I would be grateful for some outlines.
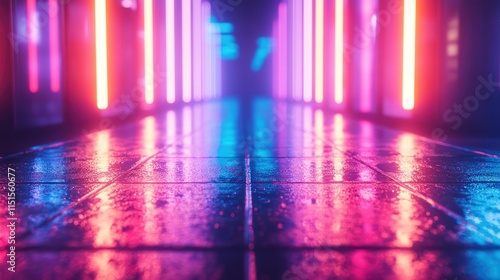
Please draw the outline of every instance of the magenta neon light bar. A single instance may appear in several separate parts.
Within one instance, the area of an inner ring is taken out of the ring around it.
[[[279,50],[277,55],[279,60],[278,64],[279,70],[278,74],[279,86],[278,93],[280,98],[286,98],[287,92],[287,30],[287,8],[286,3],[281,2],[279,6],[278,17],[278,40],[277,40],[279,48],[277,49]]]
[[[344,96],[344,65],[343,67],[344,59],[343,54],[344,42],[344,0],[336,0],[335,3],[335,81],[335,88],[334,97],[335,103],[340,104],[343,102]]]
[[[182,90],[183,102],[190,102],[192,98],[192,9],[191,0],[182,1],[182,47],[183,45],[182,54]]]
[[[48,4],[49,22],[49,27],[50,61],[50,74],[51,78],[50,82],[51,90],[55,93],[60,91],[61,80],[60,63],[60,58],[59,35],[59,9],[57,0],[49,0]]]
[[[303,53],[302,52],[302,48],[303,44],[302,39],[302,0],[294,0],[293,3],[293,12],[294,16],[293,25],[293,63],[293,96],[295,100],[302,100],[302,79],[303,75],[302,62]]]
[[[167,102],[170,103],[174,103],[176,99],[176,71],[175,63],[176,65],[175,52],[175,0],[166,0],[166,59],[167,57],[166,65],[166,69],[167,82],[166,86]]]
[[[144,68],[145,96],[145,102],[148,104],[152,104],[154,101],[154,82],[153,84],[154,77],[150,77],[154,74],[154,59],[153,54],[154,50],[153,19],[153,0],[144,0],[144,64]]]
[[[315,3],[315,67],[315,101],[322,104],[324,96],[324,32],[324,0],[316,0]]]
[[[273,96],[278,97],[280,97],[280,91],[281,81],[279,77],[280,77],[282,69],[279,63],[279,57],[281,50],[281,42],[279,41],[278,26],[278,21],[274,21],[273,24],[273,57],[272,55],[273,63]]]
[[[306,102],[310,102],[312,99],[313,91],[313,61],[312,57],[313,51],[313,0],[304,0],[303,3],[303,68],[303,100]]]
[[[28,23],[27,21],[28,37],[28,71],[29,85],[29,89],[31,93],[36,93],[39,89],[38,54],[38,49],[39,29],[37,23],[36,12],[37,14],[36,0],[27,0],[27,15]]]
[[[205,100],[209,99],[211,95],[212,83],[212,76],[211,74],[213,70],[212,61],[212,42],[210,17],[211,13],[211,3],[203,0],[201,8],[203,28],[202,32],[203,36],[203,42],[204,46],[203,51],[203,67],[204,71],[203,80],[203,99]]]
[[[202,98],[202,41],[202,23],[201,0],[193,0],[193,97],[194,101],[200,101]]]

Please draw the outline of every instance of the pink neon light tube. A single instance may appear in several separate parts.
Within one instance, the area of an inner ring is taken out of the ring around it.
[[[287,8],[286,4],[282,2],[279,6],[279,10],[278,12],[279,16],[278,21],[279,19],[279,30],[278,34],[279,50],[278,54],[279,62],[279,78],[278,76],[279,82],[279,98],[286,98],[287,96],[287,46],[288,48],[287,39]]]
[[[202,98],[202,23],[201,0],[193,0],[193,99],[196,101],[200,101]]]
[[[166,91],[167,95],[167,103],[174,103],[176,99],[176,90],[175,51],[175,0],[167,0],[166,3],[166,56],[167,60],[166,64],[167,70],[167,87]]]
[[[294,72],[294,77],[293,81],[294,83],[293,87],[294,91],[294,100],[302,100],[302,91],[303,67],[302,60],[303,56],[302,49],[303,44],[302,39],[302,0],[295,0],[293,3],[293,9],[294,19],[293,23],[294,27],[293,38],[294,55],[293,59],[294,67],[293,66]]]
[[[315,0],[316,7],[315,14],[315,101],[322,104],[324,96],[324,33],[324,0]]]
[[[416,32],[416,0],[404,0],[404,20],[403,43],[403,66],[402,107],[406,110],[413,110],[415,103],[415,60],[416,38],[415,40]]]
[[[50,74],[51,78],[50,82],[51,90],[55,93],[60,91],[61,82],[60,59],[59,34],[59,19],[58,15],[59,13],[57,0],[49,0],[48,4],[49,10],[49,27],[50,61]]]
[[[106,9],[107,1],[103,0],[94,0],[95,10],[95,34],[96,38],[95,42],[96,46],[96,77],[97,105],[98,109],[106,109],[108,106],[108,65],[107,60],[108,56],[107,51],[107,13]]]
[[[211,10],[211,6],[210,2],[204,1],[202,4],[202,14],[204,47],[203,50],[204,67],[203,92],[203,99],[205,100],[210,99],[212,86],[212,75],[213,69],[212,62],[212,58],[213,40],[211,35],[212,31],[210,20]]]
[[[303,98],[305,102],[309,102],[312,100],[313,80],[313,61],[312,57],[313,51],[313,0],[304,0],[303,5],[303,58]]]
[[[183,47],[182,51],[183,71],[182,71],[183,89],[182,94],[184,102],[190,102],[192,98],[192,33],[192,9],[191,0],[182,0],[182,45]]]
[[[37,25],[36,10],[36,0],[27,0],[27,16],[28,20],[27,24],[28,32],[28,68],[29,88],[30,92],[34,93],[38,92],[39,88],[39,81],[38,58],[38,48],[37,44],[39,34],[39,30]]]
[[[144,0],[144,63],[145,85],[145,100],[146,104],[152,104],[154,101],[154,82],[153,84],[154,77],[150,77],[154,75],[154,55],[153,20],[153,0]]]
[[[344,0],[336,0],[335,5],[335,86],[334,99],[337,104],[342,104],[344,97],[344,81],[343,83],[344,75],[344,65],[343,67],[344,60],[343,56],[344,40]]]
[[[279,64],[279,59],[278,59],[281,46],[280,45],[281,42],[277,39],[279,38],[278,33],[278,24],[275,20],[273,23],[273,41],[275,42],[273,48],[273,96],[278,97],[280,97],[280,90],[281,82],[279,78],[280,74],[281,68]]]

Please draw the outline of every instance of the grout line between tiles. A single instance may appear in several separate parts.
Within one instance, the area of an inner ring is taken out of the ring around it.
[[[363,160],[344,151],[339,148],[336,148],[332,142],[325,138],[315,135],[315,133],[302,128],[296,128],[304,133],[308,133],[327,144],[333,146],[333,148],[337,150],[346,156],[353,159],[357,161],[378,173],[384,176],[392,181],[397,185],[402,188],[406,190],[416,197],[417,197],[439,210],[450,217],[456,220],[460,224],[481,235],[486,238],[486,241],[490,239],[488,234],[484,233],[479,226],[471,223],[457,213],[429,197],[425,195],[420,193],[406,183],[401,182],[396,178],[378,168],[367,163],[363,161]]]

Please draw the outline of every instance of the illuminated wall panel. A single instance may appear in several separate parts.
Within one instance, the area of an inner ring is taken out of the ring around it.
[[[346,14],[344,17],[349,26],[344,29],[355,32],[346,32],[344,37],[346,48],[344,49],[345,65],[344,73],[347,77],[344,84],[344,92],[349,92],[348,107],[357,112],[368,113],[374,113],[376,108],[375,87],[375,82],[377,74],[376,67],[376,43],[378,38],[377,33],[381,31],[377,26],[377,13],[379,12],[378,3],[370,0],[354,0],[348,2],[347,7],[344,7]],[[357,51],[352,51],[355,47]]]
[[[11,46],[12,50],[8,55],[13,57],[13,64],[4,70],[13,74],[13,101],[9,103],[13,104],[14,128],[22,129],[63,123],[63,101],[61,91],[61,31],[61,4],[54,0],[39,1],[33,0],[24,0],[22,1],[13,1],[8,5],[2,5],[2,9],[11,6],[8,10],[10,19],[12,23],[12,29],[4,33],[5,39]],[[10,64],[6,61],[2,61],[4,67]]]

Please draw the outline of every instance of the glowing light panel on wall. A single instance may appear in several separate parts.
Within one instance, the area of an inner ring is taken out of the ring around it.
[[[39,81],[38,58],[38,49],[39,31],[39,27],[37,23],[37,13],[36,0],[27,0],[27,21],[28,43],[28,69],[29,89],[31,93],[36,93],[39,89]]]
[[[98,109],[106,109],[108,106],[108,65],[107,61],[108,57],[107,50],[107,8],[106,10],[107,1],[103,0],[94,0],[95,16],[95,23],[96,65],[96,82],[97,104]]]
[[[324,67],[324,30],[324,0],[316,0],[315,19],[316,19],[315,24],[315,101],[320,104],[323,100],[324,80]]]
[[[340,104],[343,102],[344,95],[343,90],[343,63],[344,61],[343,56],[344,34],[344,5],[343,0],[336,0],[335,3],[335,78],[334,95],[335,103]]]
[[[416,25],[416,0],[404,0],[403,43],[403,66],[402,89],[402,107],[406,110],[411,110],[414,108],[415,98],[415,67]]]
[[[166,90],[168,103],[174,103],[176,99],[176,85],[175,62],[175,0],[167,0],[166,3],[166,56],[167,60],[166,64],[167,72],[166,70],[167,81]]]
[[[154,101],[154,84],[153,82],[154,78],[150,75],[154,75],[153,48],[154,44],[153,39],[153,0],[144,0],[144,51],[145,55],[144,59],[145,85],[145,102],[148,104],[152,104]]]

